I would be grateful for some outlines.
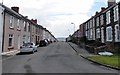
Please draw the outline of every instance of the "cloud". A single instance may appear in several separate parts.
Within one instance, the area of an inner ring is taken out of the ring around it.
[[[74,26],[70,24],[72,23],[70,22],[74,22],[75,24],[75,28],[78,29],[80,24],[84,22],[90,17],[89,13],[96,0],[88,0],[90,1],[86,0],[19,0],[21,1],[17,0],[4,0],[4,4],[9,7],[13,6],[17,6],[20,7],[20,13],[25,16],[27,16],[31,19],[32,18],[36,18],[38,19],[38,23],[42,25],[48,29],[48,30],[52,32],[53,35],[55,35],[55,37],[66,37],[70,34],[72,34],[74,29],[73,30]]]

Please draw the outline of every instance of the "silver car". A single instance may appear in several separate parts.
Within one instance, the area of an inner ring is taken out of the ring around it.
[[[32,52],[33,53],[37,51],[37,47],[34,43],[30,42],[26,43],[25,43],[21,46],[20,47],[20,52],[24,53],[23,52],[25,53],[26,52]]]

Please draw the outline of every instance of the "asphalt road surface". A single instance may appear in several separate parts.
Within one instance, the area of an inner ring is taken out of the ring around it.
[[[12,57],[8,58],[10,59],[3,60],[2,65],[3,65],[2,70],[3,73],[116,73],[119,71],[111,69],[100,65],[98,65],[87,60],[83,58],[78,55],[77,56],[75,52],[68,43],[64,42],[56,42],[58,43],[53,43],[45,47],[40,47],[38,48],[38,52],[36,52],[33,54],[22,54],[16,55]]]

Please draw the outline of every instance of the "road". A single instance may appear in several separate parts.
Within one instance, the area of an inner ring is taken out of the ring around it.
[[[75,52],[68,43],[64,42],[56,42],[58,43],[53,43],[45,47],[40,47],[38,48],[38,52],[37,52],[33,54],[16,55],[8,59],[4,60],[3,61],[2,66],[3,64],[3,71],[1,72],[6,73],[116,73],[119,71],[115,70],[99,65],[95,64],[85,59],[84,59],[78,55],[77,56]]]

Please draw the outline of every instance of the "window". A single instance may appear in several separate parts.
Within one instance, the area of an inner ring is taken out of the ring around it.
[[[28,36],[28,42],[30,42],[30,36]]]
[[[14,17],[12,16],[10,16],[10,28],[13,28],[14,26]]]
[[[110,12],[109,10],[106,14],[106,23],[109,24],[110,22]]]
[[[13,34],[9,34],[9,42],[8,46],[10,47],[13,46]]]
[[[30,32],[30,24],[28,22],[28,32]]]
[[[118,7],[117,5],[114,9],[114,21],[117,21],[118,19]]]
[[[111,26],[107,27],[106,32],[107,37],[106,35],[107,39],[105,40],[110,41],[112,41],[112,27]]]
[[[90,39],[92,39],[93,33],[91,28],[90,31]]]
[[[96,34],[97,38],[100,38],[100,28],[96,29]]]
[[[104,27],[102,27],[101,30],[101,40],[103,44],[104,42]]]
[[[87,29],[87,22],[86,24],[86,31]]]
[[[28,30],[27,29],[27,28],[26,25],[27,27],[25,20],[24,22],[24,31]]]
[[[99,17],[97,17],[96,20],[97,26],[99,26]]]
[[[88,35],[88,31],[86,31],[86,38]]]
[[[23,35],[23,40],[27,39],[26,38],[26,35]]]
[[[94,23],[92,23],[94,28],[95,24],[94,18],[92,22]]]
[[[92,20],[90,20],[90,28],[92,28]]]
[[[95,28],[93,28],[92,30],[93,34],[92,32],[93,36],[93,40],[95,40]]]
[[[100,16],[100,22],[102,26],[103,24],[103,15]]]
[[[17,23],[17,29],[20,29],[20,20],[18,18]]]
[[[120,28],[118,24],[116,25],[115,26],[115,40],[116,42],[120,42]]]

